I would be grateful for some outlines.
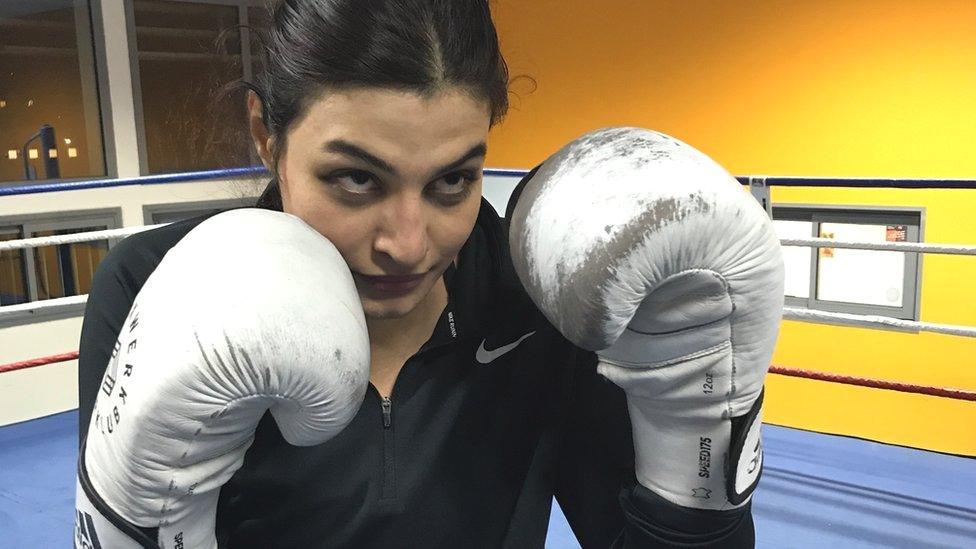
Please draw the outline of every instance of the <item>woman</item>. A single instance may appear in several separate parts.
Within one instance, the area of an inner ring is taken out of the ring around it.
[[[596,374],[594,354],[575,347],[556,331],[527,296],[513,271],[503,220],[480,195],[487,135],[506,113],[508,76],[486,0],[313,0],[281,2],[275,10],[267,44],[266,72],[248,97],[250,131],[259,154],[274,177],[257,206],[296,215],[333,243],[351,272],[368,327],[370,386],[349,426],[329,442],[309,447],[290,446],[268,414],[261,422],[240,467],[221,489],[216,508],[216,540],[227,547],[502,547],[542,547],[554,494],[583,546],[751,546],[752,524],[748,505],[729,511],[702,511],[674,505],[635,485],[631,427],[623,391]],[[202,222],[198,219],[132,237],[113,249],[96,276],[83,328],[79,373],[83,434],[114,345],[135,297],[164,254]],[[280,279],[252,292],[275,291]]]

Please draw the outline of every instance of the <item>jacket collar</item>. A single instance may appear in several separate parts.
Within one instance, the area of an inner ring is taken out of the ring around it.
[[[488,202],[483,197],[481,207],[472,233],[460,251],[456,267],[452,264],[445,272],[444,277],[449,296],[448,304],[439,319],[430,338],[421,350],[439,347],[459,340],[481,338],[495,324],[504,301],[502,289],[514,274],[510,266],[505,229],[499,216]]]

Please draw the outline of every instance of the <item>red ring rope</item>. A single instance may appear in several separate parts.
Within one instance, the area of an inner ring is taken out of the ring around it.
[[[949,388],[942,388],[866,378],[776,366],[770,366],[769,372],[773,374],[872,388],[927,395],[960,400],[976,402],[976,392]],[[78,359],[78,351],[0,365],[0,373],[25,369],[45,365]]]
[[[866,378],[783,367],[779,366],[771,366],[769,372],[774,374],[865,387],[911,393],[915,393],[967,401],[976,401],[976,392],[949,388],[942,388]]]
[[[72,352],[49,356],[12,363],[0,365],[0,373],[25,369],[40,366],[61,362],[65,362],[77,359],[79,352]]]

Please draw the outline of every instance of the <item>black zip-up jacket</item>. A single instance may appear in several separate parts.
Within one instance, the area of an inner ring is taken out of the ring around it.
[[[673,505],[635,483],[630,422],[622,390],[596,374],[594,354],[577,348],[562,337],[536,308],[518,282],[510,262],[505,225],[484,199],[476,225],[456,263],[445,275],[450,300],[428,341],[405,363],[388,400],[371,385],[353,422],[331,442],[309,448],[286,444],[269,414],[262,419],[242,467],[221,490],[217,512],[217,536],[220,546],[236,548],[397,547],[544,547],[553,495],[557,499],[582,547],[752,547],[753,525],[749,507],[726,512],[692,510]],[[80,344],[79,375],[81,433],[84,437],[105,367],[133,299],[166,252],[205,218],[198,218],[131,236],[114,247],[98,268],[87,306]],[[255,286],[254,292],[274,290]]]

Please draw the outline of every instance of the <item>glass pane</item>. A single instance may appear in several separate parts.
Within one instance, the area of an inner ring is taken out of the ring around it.
[[[901,252],[824,248],[819,251],[817,298],[821,300],[902,308],[905,271],[905,254]],[[837,223],[821,223],[820,236],[824,238],[870,242],[904,241],[906,233],[903,226]]]
[[[265,44],[271,24],[271,11],[266,7],[247,7],[251,66],[252,83],[257,81],[259,75],[263,72],[265,67],[264,50]],[[262,162],[258,154],[251,154],[250,166],[262,166]],[[247,145],[253,149],[251,143]]]
[[[34,250],[38,295],[39,300],[87,294],[90,290],[91,283],[95,270],[108,251],[108,240],[101,240],[90,242],[40,247]],[[32,234],[36,237],[72,234],[108,229],[104,226],[72,229],[36,231]]]
[[[87,0],[3,0],[0,4],[0,136],[0,181],[105,176],[105,167],[88,6]]]
[[[143,0],[134,2],[134,16],[149,169],[150,173],[168,173],[247,165],[249,143],[242,91],[222,94],[223,86],[243,78],[238,8],[233,6],[178,2],[167,0]]]
[[[785,246],[782,249],[785,267],[785,295],[803,298],[809,298],[810,281],[811,252],[809,247]],[[779,238],[810,238],[813,230],[813,222],[806,221],[774,220],[773,223],[775,232]]]
[[[28,302],[28,291],[26,283],[26,262],[24,249],[18,249],[0,252],[0,305],[10,305]],[[12,227],[0,228],[0,241],[16,240],[22,237],[19,228]]]
[[[250,49],[252,61],[252,74],[257,75],[264,69],[264,58],[263,54],[264,46],[263,42],[267,36],[267,31],[270,27],[271,21],[271,14],[267,8],[255,7],[248,7],[248,26],[251,30],[250,37]]]

